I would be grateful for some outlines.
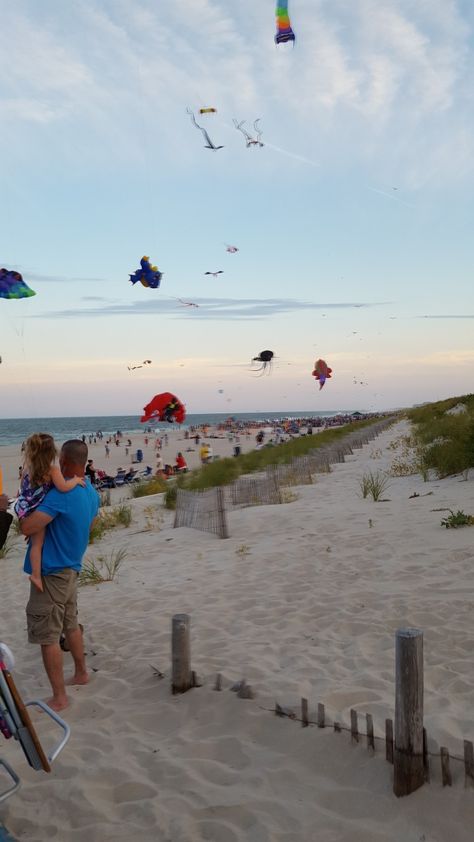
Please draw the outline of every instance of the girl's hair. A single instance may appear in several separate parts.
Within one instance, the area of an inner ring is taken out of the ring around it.
[[[49,480],[51,466],[54,462],[57,455],[56,447],[52,436],[44,433],[37,433],[29,437],[26,443],[25,454],[25,461],[27,465],[31,483],[34,487],[42,485]]]

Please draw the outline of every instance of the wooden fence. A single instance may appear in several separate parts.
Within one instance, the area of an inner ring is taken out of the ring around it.
[[[296,457],[287,463],[279,463],[270,466],[263,472],[240,477],[231,485],[205,491],[193,491],[178,489],[174,527],[186,526],[215,534],[223,538],[229,537],[227,526],[225,505],[244,507],[248,506],[280,504],[283,499],[281,491],[282,487],[312,484],[314,475],[331,471],[331,464],[343,463],[347,455],[352,455],[354,449],[361,448],[394,423],[394,419],[390,417],[377,422],[366,428],[352,431],[339,441],[315,448],[303,456]]]
[[[372,714],[365,714],[365,731],[359,731],[359,713],[354,709],[350,709],[350,725],[345,725],[337,720],[330,721],[324,703],[319,703],[311,715],[308,699],[302,698],[300,710],[275,703],[274,709],[262,708],[280,717],[286,717],[306,727],[313,725],[319,728],[332,728],[335,733],[347,732],[351,734],[351,744],[357,744],[365,737],[367,749],[372,756],[376,753],[376,744],[381,742],[385,751],[385,758],[393,767],[393,792],[398,797],[408,795],[430,780],[430,759],[437,758],[440,763],[442,786],[452,786],[453,780],[450,761],[463,763],[465,788],[474,788],[474,746],[472,741],[463,740],[464,752],[463,757],[451,755],[446,747],[440,747],[439,752],[429,752],[428,747],[428,736],[423,724],[424,703],[423,694],[423,632],[417,629],[405,628],[397,630],[395,638],[395,719],[385,719],[385,733],[384,737],[375,735]],[[202,686],[195,673],[191,670],[190,615],[177,614],[172,618],[172,666],[171,689],[173,693],[185,692],[193,687]],[[243,679],[234,683],[229,689],[237,693],[238,698],[255,699],[254,689]],[[213,690],[223,691],[222,674],[217,674]]]

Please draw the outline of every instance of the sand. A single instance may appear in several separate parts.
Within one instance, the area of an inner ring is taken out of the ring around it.
[[[30,771],[17,745],[1,740],[0,750],[22,776],[23,789],[0,808],[0,818],[14,836],[36,842],[44,840],[102,842],[115,840],[249,842],[469,842],[474,824],[474,790],[465,790],[462,764],[452,761],[453,787],[442,789],[437,761],[433,761],[432,781],[412,796],[398,800],[392,794],[392,772],[379,742],[375,757],[369,756],[363,743],[352,747],[349,736],[276,718],[270,711],[276,701],[296,708],[302,695],[308,698],[313,716],[317,702],[324,702],[329,717],[348,723],[350,707],[373,714],[376,734],[383,734],[385,718],[394,713],[394,633],[403,624],[424,629],[425,663],[425,723],[433,753],[443,744],[454,754],[462,754],[462,738],[473,739],[473,529],[446,530],[439,525],[447,507],[474,513],[474,481],[455,478],[424,483],[419,476],[392,478],[383,503],[360,499],[358,480],[366,470],[388,469],[397,453],[387,446],[408,428],[403,421],[312,485],[296,489],[297,499],[284,505],[230,511],[228,541],[190,529],[172,530],[172,514],[161,510],[159,497],[132,500],[132,526],[109,534],[88,551],[92,559],[123,546],[128,552],[117,581],[80,589],[80,609],[92,678],[89,686],[74,689],[65,715],[72,728],[71,740],[49,775]],[[17,656],[16,680],[26,697],[47,697],[48,689],[37,648],[27,645],[23,612],[28,588],[20,567],[24,546],[15,538],[15,550],[2,562],[1,636]],[[179,698],[169,695],[171,616],[181,611],[191,613],[193,665],[204,685]],[[240,700],[227,688],[244,675],[257,693],[256,700]],[[216,672],[223,674],[224,690],[220,694],[212,689]],[[52,731],[40,714],[34,717],[46,738]],[[150,664],[166,675],[157,679]],[[65,657],[66,674],[71,670],[70,656]]]

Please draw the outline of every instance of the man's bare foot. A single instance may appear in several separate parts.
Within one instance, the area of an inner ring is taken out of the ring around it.
[[[49,698],[51,699],[46,700],[46,704],[55,712],[59,712],[69,706],[69,699],[66,694],[63,696],[55,697]]]
[[[79,685],[86,685],[89,681],[89,674],[87,672],[75,674],[64,682],[66,686]]]
[[[39,591],[43,592],[43,586],[41,577],[37,577],[33,575],[29,576],[30,580],[33,584]]]

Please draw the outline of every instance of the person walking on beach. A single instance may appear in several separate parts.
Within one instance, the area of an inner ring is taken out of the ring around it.
[[[99,496],[87,479],[84,486],[78,485],[71,491],[64,494],[53,488],[34,512],[20,521],[21,531],[28,539],[46,528],[42,564],[42,592],[31,585],[29,601],[26,607],[28,638],[30,642],[41,646],[43,662],[53,693],[47,704],[54,710],[59,712],[68,705],[60,644],[61,632],[65,634],[67,645],[73,657],[75,668],[74,676],[66,683],[70,685],[82,685],[88,683],[89,678],[86,666],[81,632],[77,617],[77,583],[83,557],[88,545],[90,531],[99,509]],[[78,440],[69,440],[61,448],[59,463],[65,479],[80,478],[83,482],[88,453],[87,445]],[[28,545],[24,566],[25,572],[31,575],[30,550]]]
[[[105,454],[106,458],[109,458],[110,456],[110,448],[108,444],[106,444],[105,447]]]

